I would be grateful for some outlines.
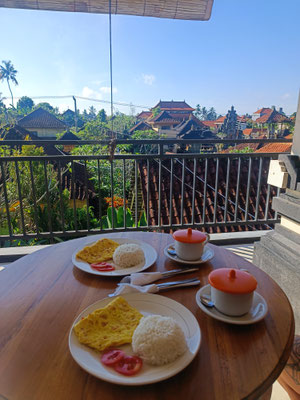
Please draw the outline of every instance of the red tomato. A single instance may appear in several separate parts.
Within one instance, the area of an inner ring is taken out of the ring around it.
[[[98,264],[91,264],[91,267],[96,270],[99,271],[110,271],[115,270],[115,267],[109,264],[100,263]]]
[[[134,375],[138,373],[142,367],[143,361],[142,363],[142,359],[136,356],[129,356],[125,355],[120,361],[113,366],[115,370],[121,374],[128,376]]]
[[[111,366],[118,362],[124,357],[125,357],[125,353],[121,350],[117,349],[113,349],[105,352],[101,357],[101,361],[103,364]]]

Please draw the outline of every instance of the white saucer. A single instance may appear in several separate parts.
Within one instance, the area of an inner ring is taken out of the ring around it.
[[[210,285],[208,284],[200,289],[196,294],[196,301],[199,307],[208,315],[215,319],[231,324],[242,325],[253,324],[257,322],[262,320],[266,315],[268,311],[268,307],[266,301],[261,295],[254,291],[253,303],[249,313],[239,317],[228,316],[220,312],[215,308],[210,308],[201,303],[200,296],[201,295],[206,297],[210,297]]]
[[[165,247],[164,252],[165,256],[166,256],[172,260],[178,262],[186,264],[190,264],[195,265],[199,264],[204,263],[212,259],[214,255],[214,251],[208,246],[205,246],[204,249],[202,256],[200,259],[191,261],[187,260],[184,260],[180,258],[176,255],[172,255],[167,252],[168,248],[174,248],[175,251],[174,245],[169,245]]]

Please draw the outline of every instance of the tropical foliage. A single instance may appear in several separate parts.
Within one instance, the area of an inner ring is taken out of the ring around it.
[[[2,80],[6,80],[11,96],[12,102],[11,104],[14,109],[13,95],[10,84],[10,82],[15,83],[13,84],[18,85],[18,82],[16,78],[17,70],[16,70],[11,62],[12,61],[4,61],[3,59],[2,64],[4,65],[0,65],[0,79]]]

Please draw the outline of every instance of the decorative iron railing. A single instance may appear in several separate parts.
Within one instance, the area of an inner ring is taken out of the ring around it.
[[[220,140],[118,140],[112,148],[110,141],[68,141],[60,142],[51,140],[33,141],[2,141],[0,145],[13,150],[25,145],[44,146],[45,152],[62,145],[74,146],[93,145],[94,155],[57,155],[21,156],[16,154],[0,157],[0,240],[2,247],[9,241],[46,239],[50,241],[104,232],[131,230],[153,230],[168,231],[184,227],[194,227],[211,232],[226,232],[261,229],[272,229],[274,223],[278,221],[278,216],[271,208],[272,198],[279,194],[279,190],[267,184],[267,177],[270,159],[278,159],[278,153],[225,153],[203,152],[203,146],[215,146],[241,143],[291,142],[291,140],[248,140],[244,141]],[[172,153],[174,146],[181,149],[186,146],[198,146],[199,152]],[[129,154],[120,148],[124,145],[132,147],[136,154]]]

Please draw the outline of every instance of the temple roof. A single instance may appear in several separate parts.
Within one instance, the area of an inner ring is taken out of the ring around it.
[[[152,110],[159,107],[163,112],[163,110],[172,111],[170,110],[177,111],[194,111],[195,109],[190,106],[184,101],[162,101],[160,100],[158,104],[157,102],[157,105],[150,110]]]

